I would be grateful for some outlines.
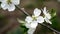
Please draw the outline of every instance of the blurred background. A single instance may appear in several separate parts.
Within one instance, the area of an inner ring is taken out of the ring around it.
[[[60,0],[22,0],[19,2],[21,2],[19,6],[22,8],[25,8],[25,11],[29,13],[31,16],[33,13],[34,8],[38,8],[41,9],[45,7],[47,7],[47,8],[50,12],[52,15],[55,13],[53,12],[56,12],[56,16],[54,16],[53,17],[52,20],[53,18],[52,23],[51,27],[52,27],[57,30],[60,31]],[[27,16],[23,14],[20,10],[16,8],[16,10],[12,12],[10,12],[6,10],[0,9],[0,34],[24,34],[24,30],[25,32],[24,28],[21,28],[20,26],[21,24],[17,21],[17,17],[18,18],[22,20]],[[57,34],[51,31],[51,30],[43,26],[42,26],[39,24],[35,32],[33,33],[36,34]]]

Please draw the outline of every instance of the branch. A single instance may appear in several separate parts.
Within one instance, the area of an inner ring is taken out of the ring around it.
[[[60,34],[60,32],[56,30],[51,27],[44,24],[39,24],[43,26],[44,26],[57,33]],[[18,7],[20,6],[16,6],[20,11],[26,15],[30,16],[28,13],[20,8]]]
[[[60,32],[54,29],[48,25],[43,24],[39,24],[46,27],[58,34],[60,34]]]
[[[18,9],[23,13],[28,16],[29,14],[23,9],[25,8],[21,8],[18,6],[16,6],[17,8]]]

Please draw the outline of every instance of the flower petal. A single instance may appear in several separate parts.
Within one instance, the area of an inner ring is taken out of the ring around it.
[[[48,12],[45,16],[49,19],[51,19],[51,16]]]
[[[8,4],[3,2],[2,4],[1,2],[1,9],[2,7],[5,11],[7,9],[8,5]]]
[[[30,23],[25,23],[25,26],[28,28],[36,28],[38,24],[37,21],[34,21]]]
[[[13,4],[9,4],[8,9],[8,11],[14,11],[15,9],[15,5]]]
[[[2,2],[6,3],[7,0],[0,0]]]
[[[32,17],[28,16],[27,16],[25,20],[27,23],[33,22],[31,21],[33,20]]]
[[[34,9],[34,14],[35,16],[39,16],[41,14],[41,10],[40,10],[37,8]]]
[[[43,12],[45,16],[49,19],[51,19],[51,16],[46,9],[46,8],[45,6]]]
[[[36,28],[38,24],[37,21],[33,21],[31,24],[31,28]]]
[[[33,34],[35,30],[36,29],[32,29],[32,28],[28,30],[28,34]]]
[[[46,7],[45,6],[43,12],[45,16],[47,13]]]
[[[45,17],[45,21],[48,23],[52,24],[50,20],[49,19]]]
[[[12,3],[16,5],[18,5],[20,2],[20,0],[11,0]]]
[[[41,16],[40,15],[37,19],[38,24],[39,23],[43,23],[44,22],[44,18]]]

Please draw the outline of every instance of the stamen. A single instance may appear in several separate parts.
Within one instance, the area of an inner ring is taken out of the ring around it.
[[[10,4],[11,2],[11,0],[7,0],[7,3]]]
[[[32,16],[33,20],[36,20],[37,17],[36,16]]]

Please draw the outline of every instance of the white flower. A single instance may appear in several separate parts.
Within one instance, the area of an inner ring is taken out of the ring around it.
[[[44,22],[44,18],[42,16],[38,16],[41,14],[41,10],[40,10],[37,8],[35,8],[34,12],[32,16],[31,18],[31,16],[27,16],[25,20],[29,25],[30,23],[31,28],[36,28],[37,24],[39,23],[43,23]]]
[[[15,9],[15,5],[18,5],[20,2],[20,0],[1,0],[2,4],[1,2],[1,6],[4,10],[8,9],[8,11],[14,11]]]
[[[40,17],[41,12],[42,11],[37,8],[35,8],[34,12],[32,16],[31,18],[31,16],[27,16],[25,20],[27,23],[25,25],[28,29],[29,27],[28,34],[33,34],[38,24],[39,23],[43,23],[44,21],[44,19],[41,15]]]
[[[44,18],[46,22],[52,24],[50,20],[48,19],[51,19],[51,15],[48,13],[48,9],[47,11],[45,6],[43,12],[45,16]]]
[[[27,23],[31,23],[32,21],[36,21],[38,23],[43,23],[44,22],[44,18],[42,16],[38,16],[41,14],[41,10],[40,10],[37,8],[36,7],[32,16],[31,18],[31,16],[27,16],[25,20]]]
[[[45,16],[49,19],[51,19],[51,15],[48,13],[48,9],[47,11],[45,6],[43,12]]]

